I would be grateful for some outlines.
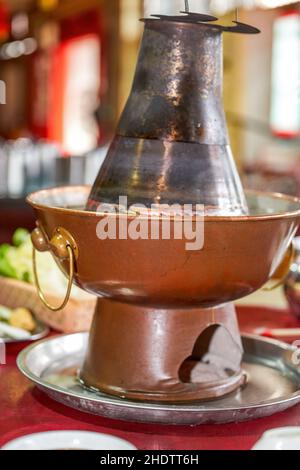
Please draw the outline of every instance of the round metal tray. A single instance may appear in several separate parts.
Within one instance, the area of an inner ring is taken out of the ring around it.
[[[299,355],[296,349],[281,342],[250,336],[243,336],[243,344],[245,352],[243,367],[249,377],[247,386],[221,399],[211,401],[180,405],[153,404],[137,402],[111,397],[101,393],[95,393],[82,388],[77,379],[77,372],[81,365],[86,351],[88,339],[88,333],[80,333],[46,339],[28,347],[20,353],[17,361],[20,371],[33,382],[51,398],[70,407],[89,413],[113,419],[147,423],[155,423],[179,425],[196,425],[208,423],[222,423],[246,421],[271,415],[284,410],[300,403],[300,372]]]

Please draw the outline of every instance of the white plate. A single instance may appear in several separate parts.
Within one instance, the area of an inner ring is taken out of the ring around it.
[[[6,337],[1,337],[0,335],[0,340],[6,344],[7,344],[27,343],[36,341],[42,339],[48,335],[50,331],[50,328],[40,321],[36,319],[34,320],[38,323],[37,324],[36,328],[30,337],[25,339],[19,340],[13,339]]]
[[[254,446],[253,450],[300,450],[300,427],[284,427],[282,428],[274,429],[269,431],[264,434],[259,442]]]
[[[81,431],[51,431],[23,436],[12,441],[3,446],[1,450],[125,450],[123,451],[137,450],[132,444],[122,439],[109,435],[91,432]]]

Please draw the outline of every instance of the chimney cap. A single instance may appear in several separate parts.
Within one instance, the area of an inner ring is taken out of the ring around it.
[[[151,18],[143,18],[140,20],[144,22],[153,21],[160,21],[180,23],[193,24],[197,24],[200,26],[211,27],[209,28],[217,29],[223,32],[228,32],[244,34],[256,34],[261,33],[259,29],[253,26],[237,21],[233,21],[234,25],[230,26],[223,25],[219,23],[215,23],[219,18],[210,15],[198,13],[188,12],[184,11],[179,15],[167,15],[155,14],[151,15]]]

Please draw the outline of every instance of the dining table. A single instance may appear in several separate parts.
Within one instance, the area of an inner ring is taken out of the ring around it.
[[[286,411],[267,417],[250,421],[236,423],[189,426],[146,424],[113,420],[85,413],[68,407],[52,400],[41,391],[20,372],[16,364],[17,356],[27,344],[8,344],[6,348],[6,364],[0,365],[0,401],[1,405],[0,422],[0,447],[11,440],[24,435],[45,431],[62,430],[82,430],[91,431],[113,435],[131,442],[140,450],[167,451],[177,450],[186,451],[217,450],[250,450],[266,431],[274,428],[290,426],[300,426],[300,404]],[[256,333],[258,328],[295,328],[300,327],[300,321],[293,317],[287,308],[276,308],[268,306],[240,305],[237,309],[241,332],[251,334]],[[59,334],[51,331],[50,335]]]

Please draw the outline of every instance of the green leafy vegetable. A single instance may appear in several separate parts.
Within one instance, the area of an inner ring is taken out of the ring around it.
[[[6,258],[0,258],[0,275],[5,277],[12,278],[17,278],[17,274],[15,270],[11,265],[8,259]]]
[[[29,233],[26,229],[18,228],[13,236],[13,245],[6,244],[0,245],[0,276],[2,276],[15,279],[29,283],[31,282],[32,262],[31,253],[32,247]]]
[[[15,232],[12,238],[13,245],[16,247],[18,247],[20,246],[27,241],[29,236],[29,232],[25,229],[21,228],[18,228]]]
[[[0,246],[0,258],[4,258],[5,257],[7,253],[10,249],[11,248],[9,244],[4,244]]]
[[[11,278],[34,285],[33,265],[32,254],[33,249],[30,235],[27,230],[20,228],[13,234],[13,245],[4,244],[0,246],[0,276]],[[67,279],[59,269],[50,252],[37,253],[37,262],[40,281],[42,288],[45,292],[54,293],[59,296],[64,296],[67,285]],[[72,296],[78,298],[90,298],[90,296],[74,285],[72,291]]]

